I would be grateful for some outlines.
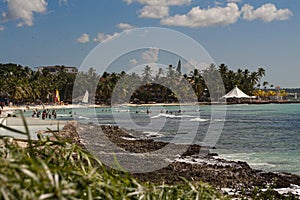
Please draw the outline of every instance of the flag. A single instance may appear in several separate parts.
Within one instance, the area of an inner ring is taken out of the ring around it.
[[[60,97],[59,92],[60,91],[56,90],[55,98],[55,102],[60,102]]]

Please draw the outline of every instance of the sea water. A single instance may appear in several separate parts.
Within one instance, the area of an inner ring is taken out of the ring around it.
[[[221,158],[239,161],[246,161],[252,168],[276,172],[288,172],[300,175],[300,104],[273,104],[253,105],[242,104],[240,105],[229,105],[225,106],[226,114],[224,121],[224,126],[216,144],[214,152],[218,153]],[[142,131],[151,135],[157,140],[169,142],[173,140],[175,136],[179,134],[181,141],[175,140],[179,143],[190,143],[189,137],[195,137],[189,133],[197,128],[197,134],[192,143],[202,144],[204,138],[207,133],[209,126],[213,126],[215,122],[218,123],[218,119],[211,119],[212,106],[205,105],[203,106],[165,106],[156,108],[154,107],[128,107],[118,108],[114,110],[100,108],[96,110],[96,116],[101,124],[120,124],[126,128],[132,127],[132,122],[137,125],[135,129]],[[150,127],[154,120],[164,121],[163,127]],[[215,105],[212,109],[224,111],[224,105]],[[179,129],[179,125],[183,120],[186,127]],[[116,122],[112,113],[119,118]],[[146,110],[150,110],[149,115]],[[221,117],[220,121],[224,120]]]
[[[140,131],[144,133],[146,137],[160,141],[180,143],[193,143],[202,145],[205,137],[208,133],[209,128],[219,125],[224,123],[220,136],[216,134],[218,136],[214,151],[222,158],[239,161],[246,161],[252,168],[276,172],[285,172],[294,173],[300,175],[300,104],[269,104],[253,105],[241,104],[239,105],[219,105],[211,106],[207,105],[193,106],[148,106],[128,107],[124,106],[109,108],[82,108],[71,110],[58,110],[58,118],[64,120],[68,120],[72,117],[82,123],[114,124],[129,129]],[[226,111],[226,116],[219,118],[212,117],[212,110],[222,112]]]

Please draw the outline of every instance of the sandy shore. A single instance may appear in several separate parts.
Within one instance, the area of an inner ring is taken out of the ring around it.
[[[73,104],[69,104],[67,105],[45,105],[27,106],[24,105],[20,106],[5,106],[3,109],[3,111],[7,111],[26,110],[30,110],[39,109],[37,110],[46,109],[52,109],[50,110],[57,109],[64,109],[83,108],[87,108],[85,107],[94,108],[100,108],[111,107],[107,105],[87,105]],[[158,103],[154,104],[126,104],[114,105],[114,107],[121,106],[133,107],[148,106],[181,106],[187,106],[200,105],[197,103],[187,103],[183,104],[177,103]]]
[[[38,109],[36,110],[47,109],[52,109],[50,110],[57,109],[65,109],[80,108],[87,107],[83,105],[77,105],[71,104],[69,105],[44,105],[28,106],[5,106],[3,109],[3,111],[9,111],[26,110],[31,110]]]
[[[28,106],[24,105],[20,106],[5,106],[3,109],[4,113],[6,111],[27,110],[32,110],[37,109],[39,110],[44,109],[48,109],[52,110],[53,109],[63,109],[84,108],[104,108],[111,107],[108,105],[94,105],[96,104],[90,105],[70,104],[66,105],[44,105]],[[182,106],[213,105],[222,105],[239,104],[237,103],[216,102],[193,102],[195,103],[189,102],[191,103],[158,103],[138,104],[125,104],[113,105],[113,107],[123,106],[132,107],[138,107],[145,106],[143,107],[159,106],[163,107],[164,106]],[[283,104],[300,103],[300,101],[258,101],[260,102],[257,101],[253,102],[244,102],[247,104]]]

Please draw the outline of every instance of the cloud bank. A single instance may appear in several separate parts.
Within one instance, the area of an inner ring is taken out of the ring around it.
[[[266,4],[265,4],[255,10],[254,11],[254,7],[248,4],[245,4],[242,9],[243,15],[243,19],[250,21],[257,20],[261,20],[265,22],[271,22],[275,20],[286,20],[290,18],[293,14],[292,13],[289,9],[277,9],[275,5],[270,3]]]
[[[230,2],[224,7],[217,6],[212,8],[203,9],[198,6],[193,8],[186,14],[173,16],[164,18],[160,21],[162,25],[173,26],[179,26],[192,28],[196,28],[214,26],[235,24],[240,18],[249,21],[257,20],[261,20],[268,23],[277,20],[287,20],[294,14],[288,9],[279,9],[273,4],[269,3],[263,5],[255,10],[253,6],[246,4],[240,9],[236,3]]]
[[[199,6],[192,7],[188,13],[184,14],[176,14],[170,17],[170,6],[177,6],[190,5],[192,2],[192,0],[122,0],[128,4],[137,3],[144,5],[138,12],[138,16],[141,18],[148,18],[161,19],[160,22],[162,25],[171,26],[177,26],[193,28],[197,28],[215,26],[221,26],[233,24],[237,23],[240,18],[247,21],[260,20],[268,23],[277,20],[287,20],[294,14],[288,9],[281,9],[277,8],[274,4],[270,3],[263,4],[259,8],[255,9],[250,4],[246,4],[239,8],[238,4],[241,4],[242,0],[227,0],[228,3],[224,6],[220,3],[216,1],[214,7],[202,8]]]
[[[232,3],[228,3],[226,7],[218,7],[207,9],[203,9],[198,6],[191,9],[187,14],[183,15],[174,15],[176,16],[166,18],[161,20],[161,24],[171,26],[181,26],[193,28],[198,27],[204,27],[220,25],[224,25],[233,24],[237,22],[241,14],[237,5],[238,4]]]

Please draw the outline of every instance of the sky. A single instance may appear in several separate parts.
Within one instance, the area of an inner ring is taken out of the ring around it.
[[[119,37],[122,31],[128,32],[134,28],[155,27],[170,29],[184,34],[196,41],[205,49],[217,65],[224,63],[231,69],[235,70],[239,68],[253,71],[260,67],[265,68],[267,75],[265,79],[271,84],[285,88],[291,88],[300,87],[300,42],[299,38],[300,32],[300,0],[219,0],[215,1],[207,0],[53,0],[49,1],[43,0],[0,0],[0,63],[14,63],[32,67],[54,65],[80,66],[92,50],[98,45]],[[128,60],[133,66],[146,62],[159,62],[162,55],[156,48],[139,51],[140,58],[135,58],[129,55]],[[165,60],[175,66],[178,60],[165,56]]]

